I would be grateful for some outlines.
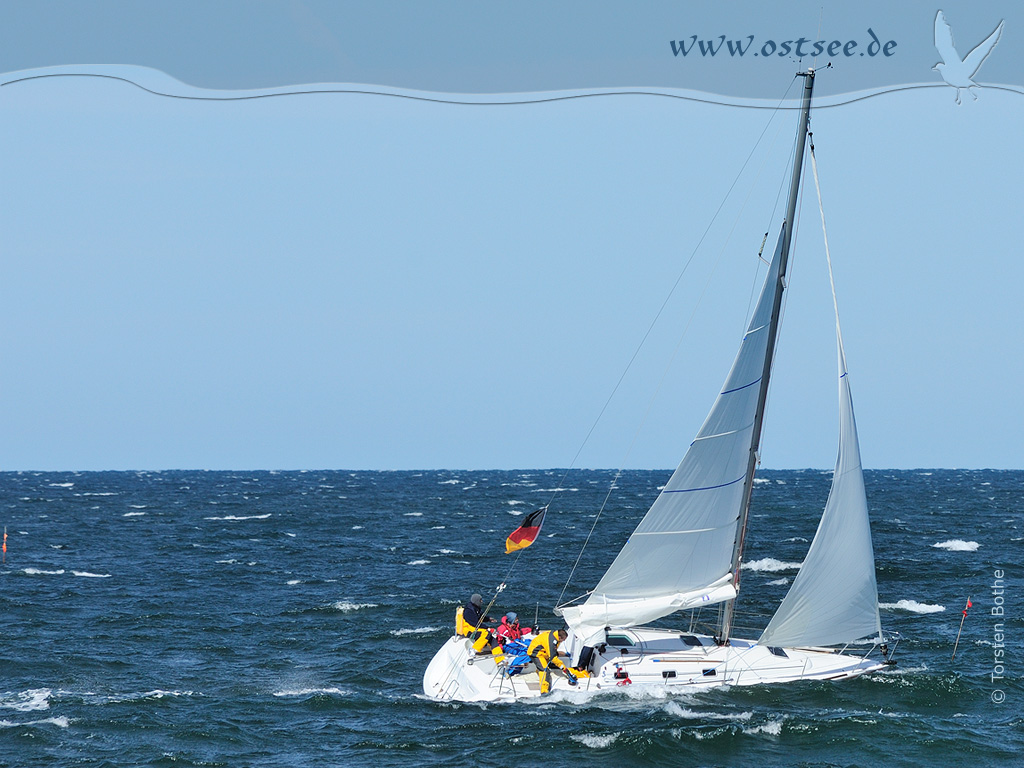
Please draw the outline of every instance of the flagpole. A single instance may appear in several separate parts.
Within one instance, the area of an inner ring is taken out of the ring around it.
[[[962,630],[966,617],[968,608],[972,606],[970,597],[968,597],[966,605],[962,612],[962,617],[960,627],[956,639],[952,655],[951,660],[955,660],[955,656]]]

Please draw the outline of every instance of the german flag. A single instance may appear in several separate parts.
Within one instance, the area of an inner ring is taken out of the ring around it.
[[[506,553],[510,553],[530,546],[536,539],[540,533],[547,507],[543,507],[527,515],[520,526],[506,538]]]

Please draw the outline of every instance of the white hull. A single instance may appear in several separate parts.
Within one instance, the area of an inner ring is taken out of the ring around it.
[[[804,680],[842,680],[882,669],[885,665],[881,659],[856,657],[825,649],[770,649],[747,640],[731,640],[728,645],[718,646],[711,637],[650,628],[631,628],[623,631],[612,630],[610,639],[622,645],[607,644],[601,652],[595,653],[589,667],[590,677],[580,677],[575,688],[557,671],[552,672],[552,691],[585,691],[620,690],[623,685],[692,691],[723,686],[741,686],[790,682]],[[491,654],[476,656],[465,637],[452,636],[440,649],[427,667],[424,677],[424,692],[429,698],[441,701],[486,702],[505,702],[541,696],[538,674],[529,665],[522,673],[510,676]],[[629,682],[615,677],[623,672],[627,673]]]

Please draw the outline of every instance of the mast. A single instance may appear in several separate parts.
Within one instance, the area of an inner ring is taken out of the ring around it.
[[[805,72],[797,73],[805,78],[796,142],[796,147],[784,228],[779,269],[770,321],[766,353],[754,418],[753,430],[747,469],[744,482],[743,501],[732,561],[733,583],[738,593],[743,545],[747,525],[754,475],[759,459],[759,447],[770,376],[778,333],[783,293],[785,289],[788,259],[795,219],[807,132],[814,73],[813,66]],[[733,622],[735,598],[725,603],[719,640],[723,644],[728,642]]]

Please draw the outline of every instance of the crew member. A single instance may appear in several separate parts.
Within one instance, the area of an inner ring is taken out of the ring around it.
[[[516,640],[520,639],[525,635],[531,633],[531,628],[527,627],[521,627],[516,612],[508,612],[502,619],[496,630],[496,633],[503,644],[506,640]]]
[[[545,694],[549,692],[551,686],[549,669],[553,666],[560,668],[563,672],[571,685],[576,685],[577,679],[576,675],[571,671],[557,654],[558,645],[564,641],[568,635],[564,629],[544,631],[537,635],[530,644],[527,652],[537,669],[540,681],[541,693]]]
[[[479,653],[495,645],[491,639],[490,630],[483,625],[488,624],[493,624],[495,620],[488,616],[484,616],[482,596],[478,593],[472,595],[470,599],[463,608],[462,617],[464,635],[471,638],[474,650]]]

